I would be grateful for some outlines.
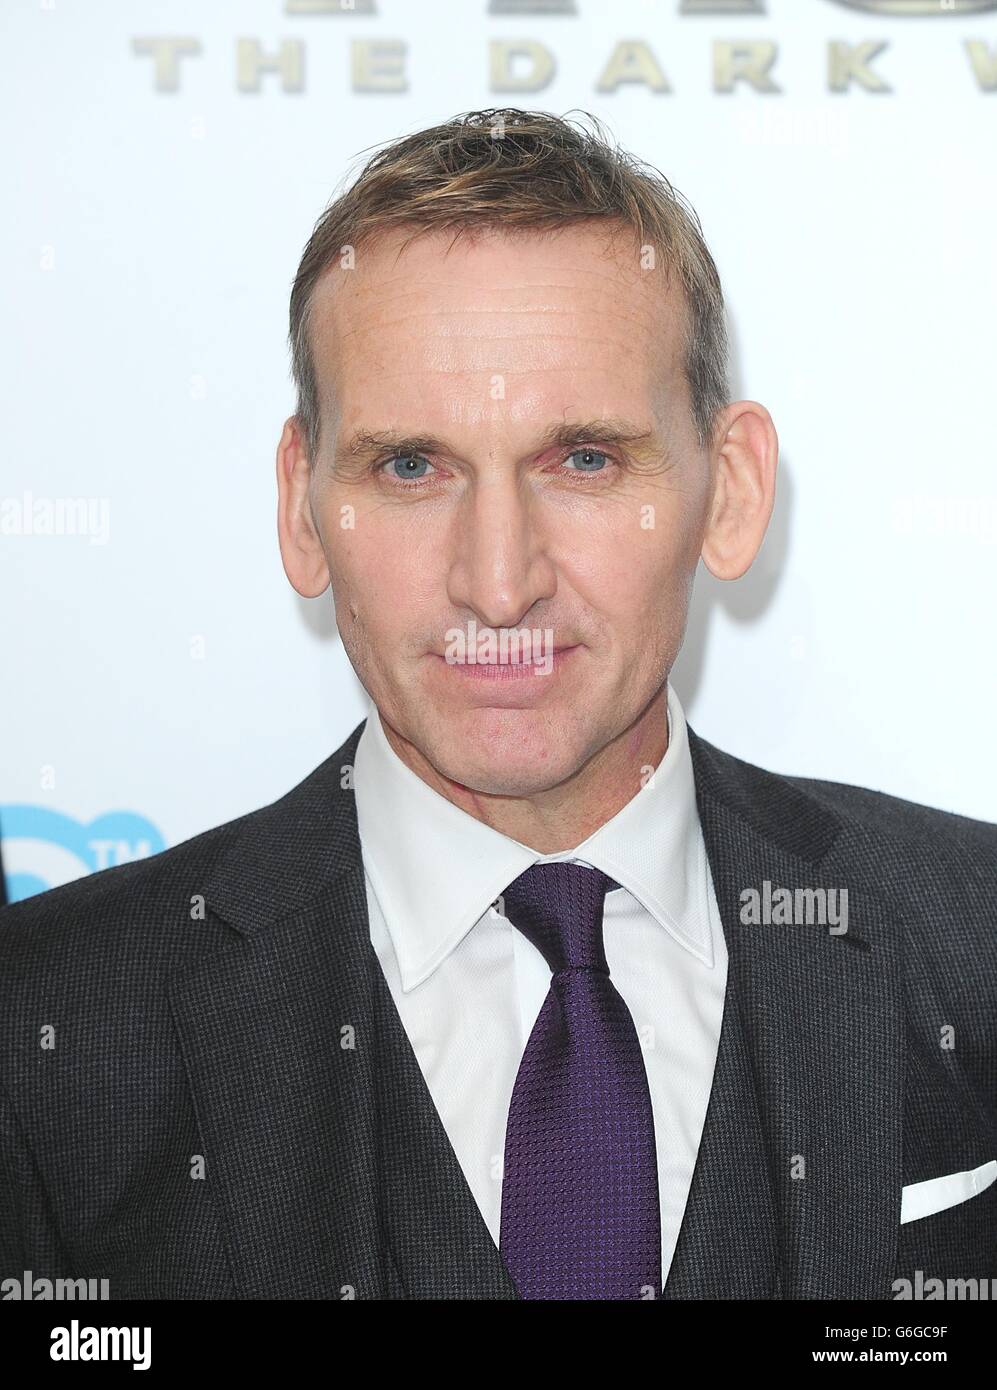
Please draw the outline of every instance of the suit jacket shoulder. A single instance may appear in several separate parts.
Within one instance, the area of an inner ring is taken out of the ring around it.
[[[997,824],[965,816],[897,797],[888,793],[848,784],[802,777],[790,777],[790,781],[857,827],[862,826],[885,838],[917,848],[926,845],[943,845],[972,857],[979,855],[983,864],[997,869]]]
[[[817,868],[824,880],[879,896],[902,923],[913,952],[911,967],[919,963],[934,981],[945,981],[952,992],[965,992],[967,986],[992,1002],[997,1017],[997,826],[864,787],[765,770],[719,749],[689,730],[697,776],[697,794],[702,802],[714,799]]]
[[[790,817],[811,815],[818,806],[833,817],[839,829],[868,830],[888,840],[914,845],[941,841],[975,854],[978,850],[986,861],[994,865],[997,854],[997,824],[942,810],[862,786],[768,770],[744,760],[713,745],[689,729],[698,783],[702,780],[710,791],[721,789],[728,799],[755,813],[765,805],[777,810],[784,825]]]
[[[190,933],[178,934],[177,927],[202,920],[201,899],[213,910],[227,902],[229,892],[276,908],[281,893],[288,908],[319,885],[318,879],[344,866],[357,846],[349,824],[351,799],[346,793],[344,770],[351,765],[363,723],[355,729],[341,747],[278,800],[212,828],[149,857],[88,875],[0,909],[0,993],[21,960],[39,965],[41,955],[53,955],[47,963],[55,970],[61,952],[81,963],[81,954],[91,947],[122,949],[130,940],[148,954],[161,946],[166,956],[190,948]],[[288,864],[307,860],[311,854],[314,877],[299,877],[296,890],[288,895]]]

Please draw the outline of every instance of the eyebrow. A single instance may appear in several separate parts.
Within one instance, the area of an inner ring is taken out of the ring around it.
[[[553,424],[544,431],[533,446],[535,452],[541,452],[552,447],[575,447],[586,444],[604,444],[627,448],[637,456],[651,457],[661,452],[652,430],[617,417],[606,417],[578,423],[561,422]],[[424,434],[407,434],[395,430],[373,431],[361,429],[354,433],[337,453],[339,459],[360,462],[388,452],[394,454],[429,453],[453,456],[458,452],[442,438]]]

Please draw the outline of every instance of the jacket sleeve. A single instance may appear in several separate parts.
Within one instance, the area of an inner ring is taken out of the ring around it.
[[[0,1299],[4,1279],[15,1278],[20,1282],[25,1271],[51,1280],[69,1275],[69,1263],[58,1237],[47,1196],[34,1159],[8,1097],[0,1083]]]

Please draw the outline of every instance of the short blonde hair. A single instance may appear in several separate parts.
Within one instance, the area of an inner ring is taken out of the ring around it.
[[[475,228],[550,230],[595,219],[631,227],[641,248],[652,247],[656,264],[678,271],[686,302],[685,365],[699,445],[709,442],[718,413],[729,401],[727,329],[721,282],[696,213],[662,173],[608,142],[597,119],[584,111],[594,130],[546,112],[496,108],[470,112],[389,143],[370,159],[352,185],[326,207],[307,243],[295,277],[290,300],[290,349],[297,396],[296,412],[310,460],[316,458],[320,437],[320,400],[310,337],[310,313],[316,281],[349,245],[355,251],[386,230],[412,224],[413,235],[453,228],[456,236]]]

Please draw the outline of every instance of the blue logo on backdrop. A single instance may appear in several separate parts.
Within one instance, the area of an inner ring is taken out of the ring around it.
[[[0,805],[0,826],[2,830],[8,899],[18,901],[86,874],[148,857],[166,848],[162,835],[148,819],[133,812],[121,811],[107,812],[87,824],[49,808],[28,804]]]

